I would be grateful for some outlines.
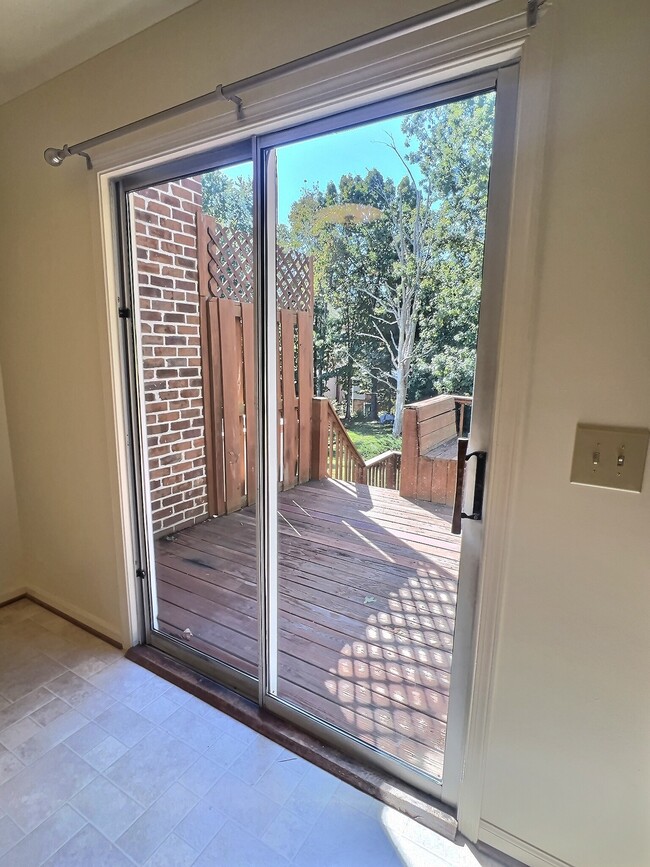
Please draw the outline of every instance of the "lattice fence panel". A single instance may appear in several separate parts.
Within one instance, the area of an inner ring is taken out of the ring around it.
[[[219,224],[206,221],[207,234],[208,270],[208,290],[213,297],[243,302],[253,302],[253,240],[251,235],[226,229]]]
[[[276,279],[278,307],[292,310],[309,312],[312,308],[313,290],[312,258],[293,250],[285,250],[278,247],[276,258]]]
[[[252,302],[254,273],[253,260],[253,239],[251,235],[223,227],[211,218],[204,216],[204,224],[207,231],[207,239],[200,239],[200,243],[207,243],[207,288],[212,297],[242,302]],[[311,312],[313,300],[313,271],[311,258],[293,250],[287,250],[278,247],[276,261],[277,302],[280,309]]]

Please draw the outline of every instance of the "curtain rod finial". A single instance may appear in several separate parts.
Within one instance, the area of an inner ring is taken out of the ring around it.
[[[60,149],[52,147],[46,149],[43,155],[46,162],[51,166],[56,167],[60,166],[67,157],[74,155],[82,156],[85,160],[88,171],[93,168],[91,157],[87,152],[75,150],[73,152],[67,144]]]
[[[64,146],[62,149],[51,147],[45,149],[43,156],[48,165],[56,167],[60,166],[68,155],[68,147]]]

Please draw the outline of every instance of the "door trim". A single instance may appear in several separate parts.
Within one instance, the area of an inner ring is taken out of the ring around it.
[[[277,390],[275,365],[264,365],[264,359],[275,356],[277,339],[274,310],[270,305],[275,296],[275,148],[283,144],[396,115],[496,90],[494,138],[491,162],[477,355],[481,401],[474,406],[471,448],[489,451],[493,424],[497,353],[501,318],[501,295],[508,228],[511,172],[518,74],[518,63],[368,105],[294,127],[235,143],[222,151],[211,151],[198,158],[131,174],[114,186],[123,222],[122,243],[123,302],[133,313],[125,322],[132,447],[132,483],[139,515],[136,537],[139,541],[136,560],[147,576],[140,584],[146,642],[173,654],[250,698],[258,688],[258,704],[351,752],[356,759],[370,762],[451,806],[456,806],[463,764],[472,681],[475,614],[483,533],[483,522],[474,522],[463,532],[450,696],[442,782],[429,776],[277,696],[277,551],[278,547],[277,504]],[[127,196],[136,189],[203,170],[249,160],[252,151],[254,180],[254,255],[256,279],[255,308],[257,397],[257,530],[259,637],[258,679],[251,677],[214,657],[208,656],[153,628],[155,605],[149,579],[155,568],[148,496],[142,372],[139,362],[140,333],[129,225],[133,224]]]
[[[540,26],[526,38],[523,27],[507,29],[504,19],[494,26],[500,32],[487,53],[479,31],[470,32],[465,22],[458,21],[463,43],[461,51],[446,57],[436,49],[431,55],[431,69],[416,76],[390,71],[389,81],[366,77],[367,69],[360,64],[354,95],[349,87],[338,91],[336,77],[330,81],[332,95],[314,96],[304,92],[297,101],[282,99],[279,111],[271,97],[260,103],[259,126],[269,129],[290,118],[311,117],[385,94],[411,91],[415,81],[449,80],[459,68],[460,54],[477,70],[505,60],[523,58],[518,103],[517,142],[513,189],[511,234],[508,246],[499,370],[492,455],[493,477],[487,505],[492,518],[486,538],[482,568],[483,594],[477,610],[477,644],[465,763],[458,800],[460,830],[472,841],[478,838],[484,780],[493,673],[496,658],[502,579],[508,557],[508,517],[513,513],[517,465],[520,461],[532,359],[530,338],[537,288],[536,260],[553,43],[552,27]],[[126,437],[127,425],[121,323],[116,313],[120,302],[120,277],[118,223],[112,184],[125,174],[233,140],[233,128],[222,118],[185,124],[171,132],[105,148],[95,159],[97,171],[87,174],[94,253],[97,312],[102,329],[101,360],[106,399],[106,434],[111,468],[110,487],[116,556],[120,571],[118,579],[123,645],[139,643],[134,547],[131,463]],[[250,128],[250,123],[239,126],[240,135]],[[543,22],[550,24],[556,16],[547,15]]]
[[[549,8],[544,15],[544,26],[536,27],[520,62],[510,216],[503,289],[503,303],[491,456],[491,483],[486,496],[487,518],[476,613],[476,637],[473,679],[464,762],[458,799],[459,830],[472,842],[481,838],[482,802],[487,773],[487,761],[499,633],[503,610],[504,575],[508,573],[511,539],[509,531],[517,505],[515,495],[524,458],[523,448],[534,353],[532,335],[539,283],[539,254],[547,123],[551,94],[551,73],[557,16]],[[521,851],[503,849],[515,857],[521,857]]]
[[[276,246],[275,233],[269,234],[264,229],[276,214],[275,153],[263,154],[259,147],[259,141],[256,136],[253,140],[253,223],[255,283],[254,303],[255,309],[256,356],[255,361],[257,381],[256,404],[257,481],[258,631],[258,670],[259,676],[258,705],[266,708],[266,695],[277,687],[277,606],[274,602],[277,598],[277,541],[278,533],[277,506],[279,469],[278,446],[278,405],[276,381],[277,373],[276,363],[266,365],[265,358],[277,359],[276,293],[275,284],[276,262]],[[272,180],[267,182],[271,172]]]

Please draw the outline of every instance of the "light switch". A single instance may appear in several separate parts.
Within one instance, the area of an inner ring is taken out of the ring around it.
[[[574,483],[641,492],[650,432],[646,428],[600,427],[594,425],[578,424],[577,428],[570,481]]]

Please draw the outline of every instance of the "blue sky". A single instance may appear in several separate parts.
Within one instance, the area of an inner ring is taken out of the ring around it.
[[[371,168],[376,168],[386,177],[399,181],[407,172],[398,157],[386,144],[391,134],[399,148],[404,153],[404,136],[400,130],[402,118],[397,117],[291,144],[278,149],[278,209],[280,222],[287,222],[291,205],[300,195],[305,186],[310,187],[317,183],[323,191],[330,180],[337,182],[343,174],[358,174],[363,176]]]
[[[401,132],[401,116],[295,143],[278,148],[278,202],[279,222],[287,223],[291,204],[300,197],[303,189],[318,184],[323,191],[330,179],[338,183],[341,176],[348,173],[364,175],[368,169],[375,167],[386,177],[399,181],[405,175],[405,170],[398,157],[385,143],[391,133],[400,150],[404,152],[404,136]],[[222,170],[231,177],[251,176],[252,168],[249,163]]]

